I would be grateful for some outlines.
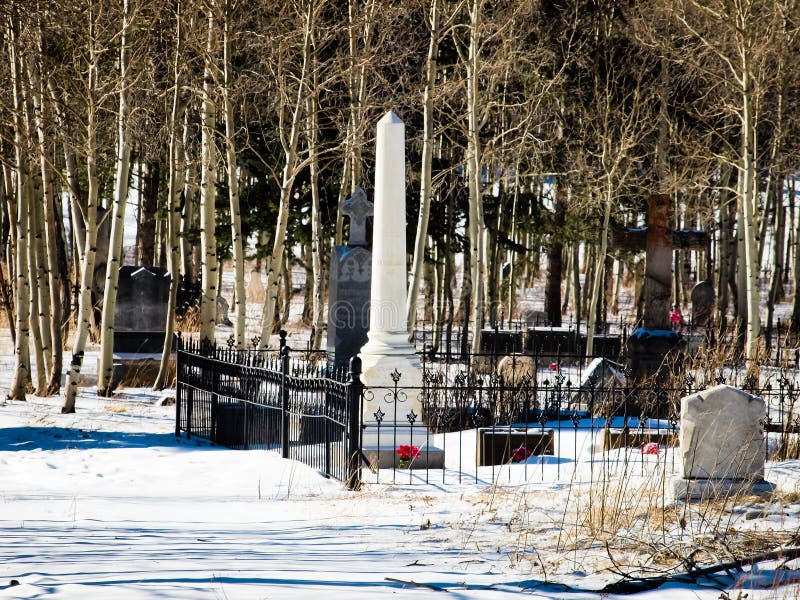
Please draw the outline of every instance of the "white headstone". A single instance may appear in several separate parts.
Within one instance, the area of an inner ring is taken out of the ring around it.
[[[676,483],[676,497],[686,496],[694,498],[712,495],[725,495],[733,493],[758,493],[771,490],[771,486],[764,481],[765,447],[763,424],[766,413],[766,405],[762,399],[730,386],[720,385],[681,399],[680,445],[682,476]]]

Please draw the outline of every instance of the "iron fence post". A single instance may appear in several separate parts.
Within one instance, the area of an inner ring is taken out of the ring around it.
[[[176,406],[175,421],[175,436],[180,437],[180,425],[183,388],[183,384],[182,380],[183,374],[183,349],[179,346],[176,355]]]
[[[361,450],[360,436],[361,428],[361,402],[363,386],[360,378],[362,370],[362,361],[357,355],[350,359],[350,380],[348,384],[348,436],[349,440],[348,447],[348,469],[347,486],[351,491],[360,488],[361,478],[360,458]]]
[[[211,410],[210,435],[211,439],[215,444],[218,443],[218,431],[219,409],[219,398],[218,393],[220,389],[220,381],[219,372],[215,364],[211,372]],[[215,345],[212,349],[213,354],[211,355],[213,359],[217,359],[217,350]]]
[[[284,345],[280,347],[281,367],[281,446],[283,458],[289,458],[289,395],[288,382],[289,360],[289,350],[288,346]],[[284,341],[286,337],[282,336],[280,340]]]
[[[194,388],[190,385],[187,391],[186,406],[186,436],[188,440],[191,436],[192,422],[193,415],[194,393]]]

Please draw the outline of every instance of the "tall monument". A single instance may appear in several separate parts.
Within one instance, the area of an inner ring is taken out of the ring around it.
[[[379,120],[377,127],[373,230],[371,295],[368,340],[360,352],[362,363],[362,379],[368,391],[364,404],[363,448],[366,455],[381,467],[396,465],[395,445],[411,444],[422,448],[416,464],[435,468],[443,466],[443,451],[424,447],[428,437],[427,429],[422,424],[422,408],[419,398],[422,391],[422,369],[414,348],[408,341],[406,314],[407,280],[405,186],[405,127],[403,121],[391,110]]]

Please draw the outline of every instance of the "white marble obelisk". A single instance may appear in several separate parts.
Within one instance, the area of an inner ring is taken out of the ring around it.
[[[380,445],[381,466],[395,463],[394,444],[411,444],[424,447],[428,432],[422,425],[422,412],[419,397],[422,386],[422,369],[413,347],[408,341],[406,314],[407,277],[406,252],[405,169],[405,127],[403,121],[391,110],[377,123],[370,314],[368,341],[361,351],[363,382],[370,392],[364,403],[364,451],[369,456]],[[444,458],[423,448],[424,462],[433,467]],[[381,416],[380,437],[375,414],[379,409]],[[396,384],[393,378],[395,373],[401,374]],[[413,432],[409,420],[410,414],[414,420]]]

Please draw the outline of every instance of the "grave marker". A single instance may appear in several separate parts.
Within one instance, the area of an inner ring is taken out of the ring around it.
[[[709,236],[705,230],[670,230],[669,225],[670,197],[665,195],[651,195],[647,201],[647,227],[613,231],[612,247],[616,248],[635,251],[645,251],[646,255],[645,271],[643,328],[650,330],[670,330],[669,313],[671,302],[672,287],[673,249],[683,249],[708,250]]]
[[[723,497],[733,494],[753,494],[769,492],[775,487],[764,480],[765,446],[763,424],[766,413],[766,405],[762,399],[727,385],[721,385],[681,398],[680,444],[681,476],[673,482],[676,499]]]
[[[332,254],[329,278],[329,297],[327,337],[328,364],[338,368],[347,366],[351,358],[357,355],[367,341],[367,333],[369,329],[372,267],[372,253],[365,248],[366,218],[373,216],[373,206],[361,188],[357,188],[352,197],[342,203],[342,212],[350,218],[350,235],[346,246],[334,246]]]
[[[714,312],[715,292],[714,287],[712,283],[708,281],[701,281],[691,290],[692,312],[692,325],[695,327],[704,327],[708,325]]]
[[[684,344],[680,333],[672,330],[669,317],[672,290],[673,252],[676,248],[704,250],[708,251],[708,233],[701,230],[673,230],[669,228],[670,198],[666,195],[651,195],[647,201],[647,227],[614,231],[612,244],[614,248],[638,251],[644,250],[646,254],[644,292],[643,325],[632,333],[628,340],[630,366],[633,379],[641,381],[661,370],[668,354],[681,351]],[[626,404],[625,409],[635,414],[645,408],[650,416],[668,416],[671,411],[669,406],[644,407]]]
[[[114,324],[115,331],[114,340],[114,351],[125,353],[159,353],[163,349],[169,293],[170,277],[166,270],[158,267],[125,265],[120,267],[117,294],[117,299]]]
[[[377,125],[371,290],[368,341],[360,353],[363,366],[363,381],[369,392],[364,405],[362,441],[364,454],[375,467],[398,466],[396,448],[400,445],[415,445],[420,447],[420,455],[412,461],[411,468],[442,468],[444,464],[444,451],[427,445],[430,433],[422,423],[423,413],[419,396],[422,388],[422,368],[414,348],[408,341],[406,310],[407,284],[405,158],[405,124],[395,113],[390,111],[380,119]]]

